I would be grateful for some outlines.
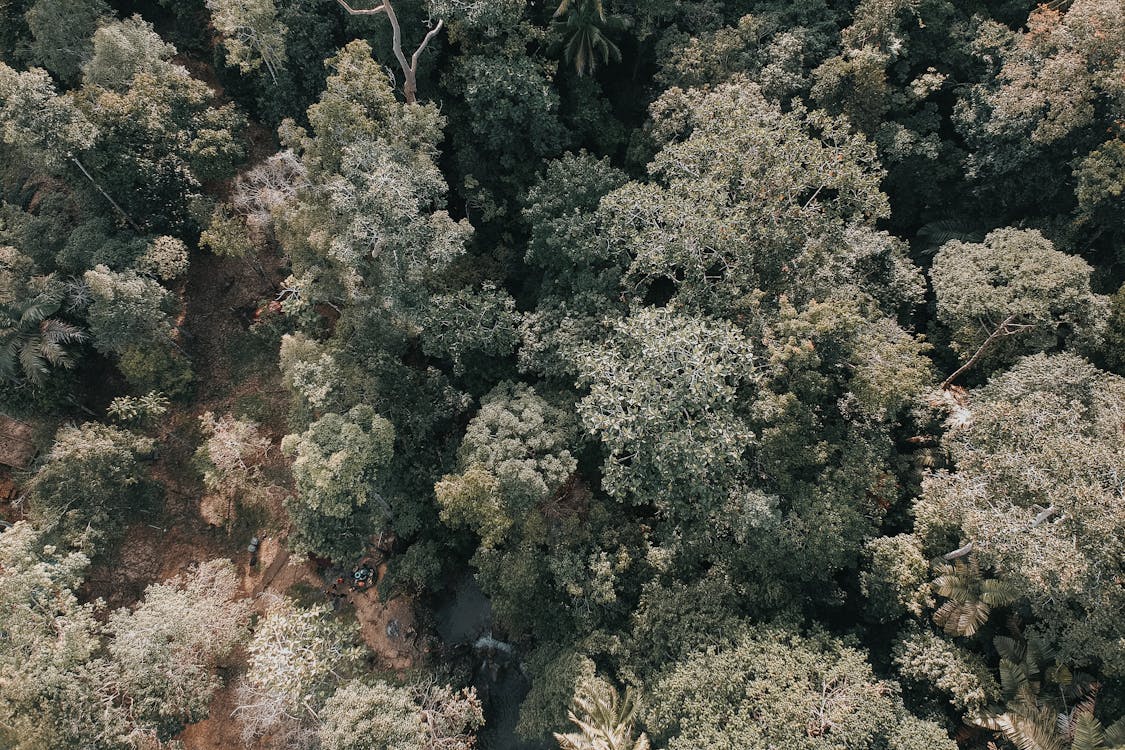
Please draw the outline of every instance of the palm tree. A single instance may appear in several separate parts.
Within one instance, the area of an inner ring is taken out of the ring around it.
[[[999,636],[993,640],[1001,656],[999,669],[1004,703],[1003,707],[991,707],[985,714],[969,718],[971,723],[1000,733],[1020,750],[1113,750],[1125,747],[1125,719],[1121,719],[1106,728],[1094,714],[1098,687],[1088,676],[1073,673],[1064,665],[1058,664],[1051,649],[1044,643],[1034,638],[1027,639]],[[1041,689],[1045,682],[1054,683],[1050,690]]]
[[[649,750],[649,740],[643,732],[634,739],[634,725],[637,711],[632,690],[627,687],[624,698],[620,699],[616,689],[600,680],[592,679],[583,682],[577,690],[568,714],[569,720],[577,726],[579,731],[566,734],[553,734],[561,750]]]
[[[986,623],[993,608],[1010,604],[1018,597],[1010,584],[997,579],[983,578],[979,565],[974,556],[950,561],[939,558],[932,563],[939,575],[933,582],[938,594],[949,599],[934,613],[934,621],[951,635],[972,636]]]
[[[15,300],[12,304],[0,306],[0,377],[7,379],[23,378],[35,385],[43,384],[52,367],[71,368],[75,363],[63,345],[82,342],[87,336],[77,327],[52,317],[61,307],[61,295],[45,293],[33,297]]]
[[[609,60],[619,61],[621,57],[620,49],[605,35],[605,30],[615,23],[606,16],[602,0],[562,0],[553,17],[557,19],[564,18],[557,24],[564,36],[563,51],[566,61],[574,65],[579,76],[594,72],[600,56],[602,64],[608,64]]]

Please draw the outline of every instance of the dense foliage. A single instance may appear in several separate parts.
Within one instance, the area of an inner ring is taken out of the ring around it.
[[[0,407],[41,429],[39,456],[13,478],[19,523],[0,534],[0,747],[161,748],[208,713],[214,691],[226,688],[247,745],[348,750],[497,747],[1098,750],[1125,746],[1125,14],[1119,0],[694,0],[562,0],[355,0],[10,0],[0,3]],[[90,567],[127,551],[187,465],[190,510],[225,531],[220,547],[253,524],[274,529],[296,558],[348,569],[376,548],[387,557],[378,593],[435,613],[464,591],[466,570],[489,603],[488,658],[452,642],[403,680],[374,669],[350,616],[297,597],[244,599],[252,588],[222,559],[150,583],[142,599],[113,612],[83,584]],[[488,692],[506,681],[530,681],[518,711]],[[210,321],[234,315],[242,338],[206,334]],[[232,304],[233,267],[259,285]],[[215,365],[233,349],[242,369]]]

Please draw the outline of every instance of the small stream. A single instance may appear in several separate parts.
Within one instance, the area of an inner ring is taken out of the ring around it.
[[[486,721],[485,727],[478,735],[478,747],[482,750],[540,750],[546,745],[522,741],[515,732],[520,706],[530,687],[530,682],[521,670],[518,652],[510,645],[492,637],[491,604],[470,573],[455,584],[452,595],[435,613],[437,631],[447,648],[465,647],[472,661],[473,683],[482,702]]]

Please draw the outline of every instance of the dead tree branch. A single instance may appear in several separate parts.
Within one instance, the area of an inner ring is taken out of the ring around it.
[[[968,361],[954,372],[941,383],[940,388],[945,391],[953,382],[957,378],[974,366],[981,358],[987,349],[997,340],[1004,337],[1018,334],[1030,329],[1031,325],[1014,323],[1016,315],[1010,315],[1003,321],[997,327],[980,346]]]
[[[355,9],[345,0],[336,0],[350,15],[369,15],[386,14],[392,28],[392,46],[393,52],[401,67],[404,77],[403,91],[407,103],[412,104],[416,103],[416,95],[417,91],[416,76],[420,56],[429,43],[443,28],[443,20],[439,19],[435,26],[429,30],[416,50],[408,61],[402,49],[401,30],[398,19],[390,0],[384,0],[379,6],[369,9]]]

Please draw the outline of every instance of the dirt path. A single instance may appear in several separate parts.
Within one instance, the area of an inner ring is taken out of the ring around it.
[[[266,257],[255,263],[200,254],[194,257],[183,292],[187,303],[180,324],[183,343],[192,360],[196,381],[192,400],[172,407],[159,432],[161,454],[152,471],[165,487],[164,510],[131,525],[113,557],[95,566],[83,593],[89,598],[101,597],[112,607],[129,606],[141,598],[147,585],[186,572],[196,563],[221,557],[233,560],[241,574],[243,591],[262,614],[271,594],[318,598],[325,585],[322,574],[310,560],[290,555],[282,543],[286,533],[280,491],[268,507],[238,519],[226,530],[207,525],[199,510],[204,490],[193,453],[200,442],[199,416],[208,411],[257,421],[274,445],[264,470],[269,479],[287,492],[292,491],[287,462],[276,447],[287,430],[288,394],[281,388],[276,346],[247,332],[258,306],[272,298],[285,269],[280,258]],[[411,599],[400,597],[384,603],[372,590],[350,593],[341,606],[353,608],[363,638],[383,670],[405,670],[424,659]],[[239,664],[225,674],[226,685],[215,694],[208,719],[186,728],[180,738],[186,750],[231,750],[242,747],[239,722],[233,718]],[[256,565],[252,566],[246,547],[251,536],[262,537]],[[274,750],[266,740],[251,750]]]

